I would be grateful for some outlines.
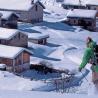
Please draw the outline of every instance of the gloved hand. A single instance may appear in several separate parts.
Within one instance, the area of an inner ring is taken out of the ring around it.
[[[79,66],[78,71],[81,72],[82,68],[81,69]]]

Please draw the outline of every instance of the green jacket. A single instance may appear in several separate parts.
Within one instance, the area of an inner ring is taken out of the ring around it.
[[[94,42],[92,42],[88,45],[90,46],[86,48],[83,56],[82,63],[81,62],[80,67],[81,69],[85,67],[88,62],[89,64],[90,59],[92,59],[94,55],[94,46],[97,44]],[[98,72],[98,66],[93,66],[93,71]]]

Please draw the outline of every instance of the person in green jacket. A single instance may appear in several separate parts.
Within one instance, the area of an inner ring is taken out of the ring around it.
[[[91,65],[92,73],[92,79],[93,83],[97,83],[96,82],[98,83],[98,65],[95,65],[94,62],[95,61],[94,58],[95,60],[94,55],[94,48],[96,44],[92,39],[93,38],[88,37],[87,40],[86,46],[87,44],[87,46],[84,53],[82,61],[79,67],[79,71],[80,71],[85,67],[87,63],[91,62],[92,66]]]

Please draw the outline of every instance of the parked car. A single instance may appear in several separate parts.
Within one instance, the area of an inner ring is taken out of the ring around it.
[[[0,70],[2,71],[6,71],[6,64],[0,64]]]

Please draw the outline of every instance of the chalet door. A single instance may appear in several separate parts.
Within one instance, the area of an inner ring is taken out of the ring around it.
[[[89,21],[86,25],[88,26],[92,26],[92,22]]]
[[[44,41],[43,40],[39,40],[38,43],[39,44],[43,44]]]

